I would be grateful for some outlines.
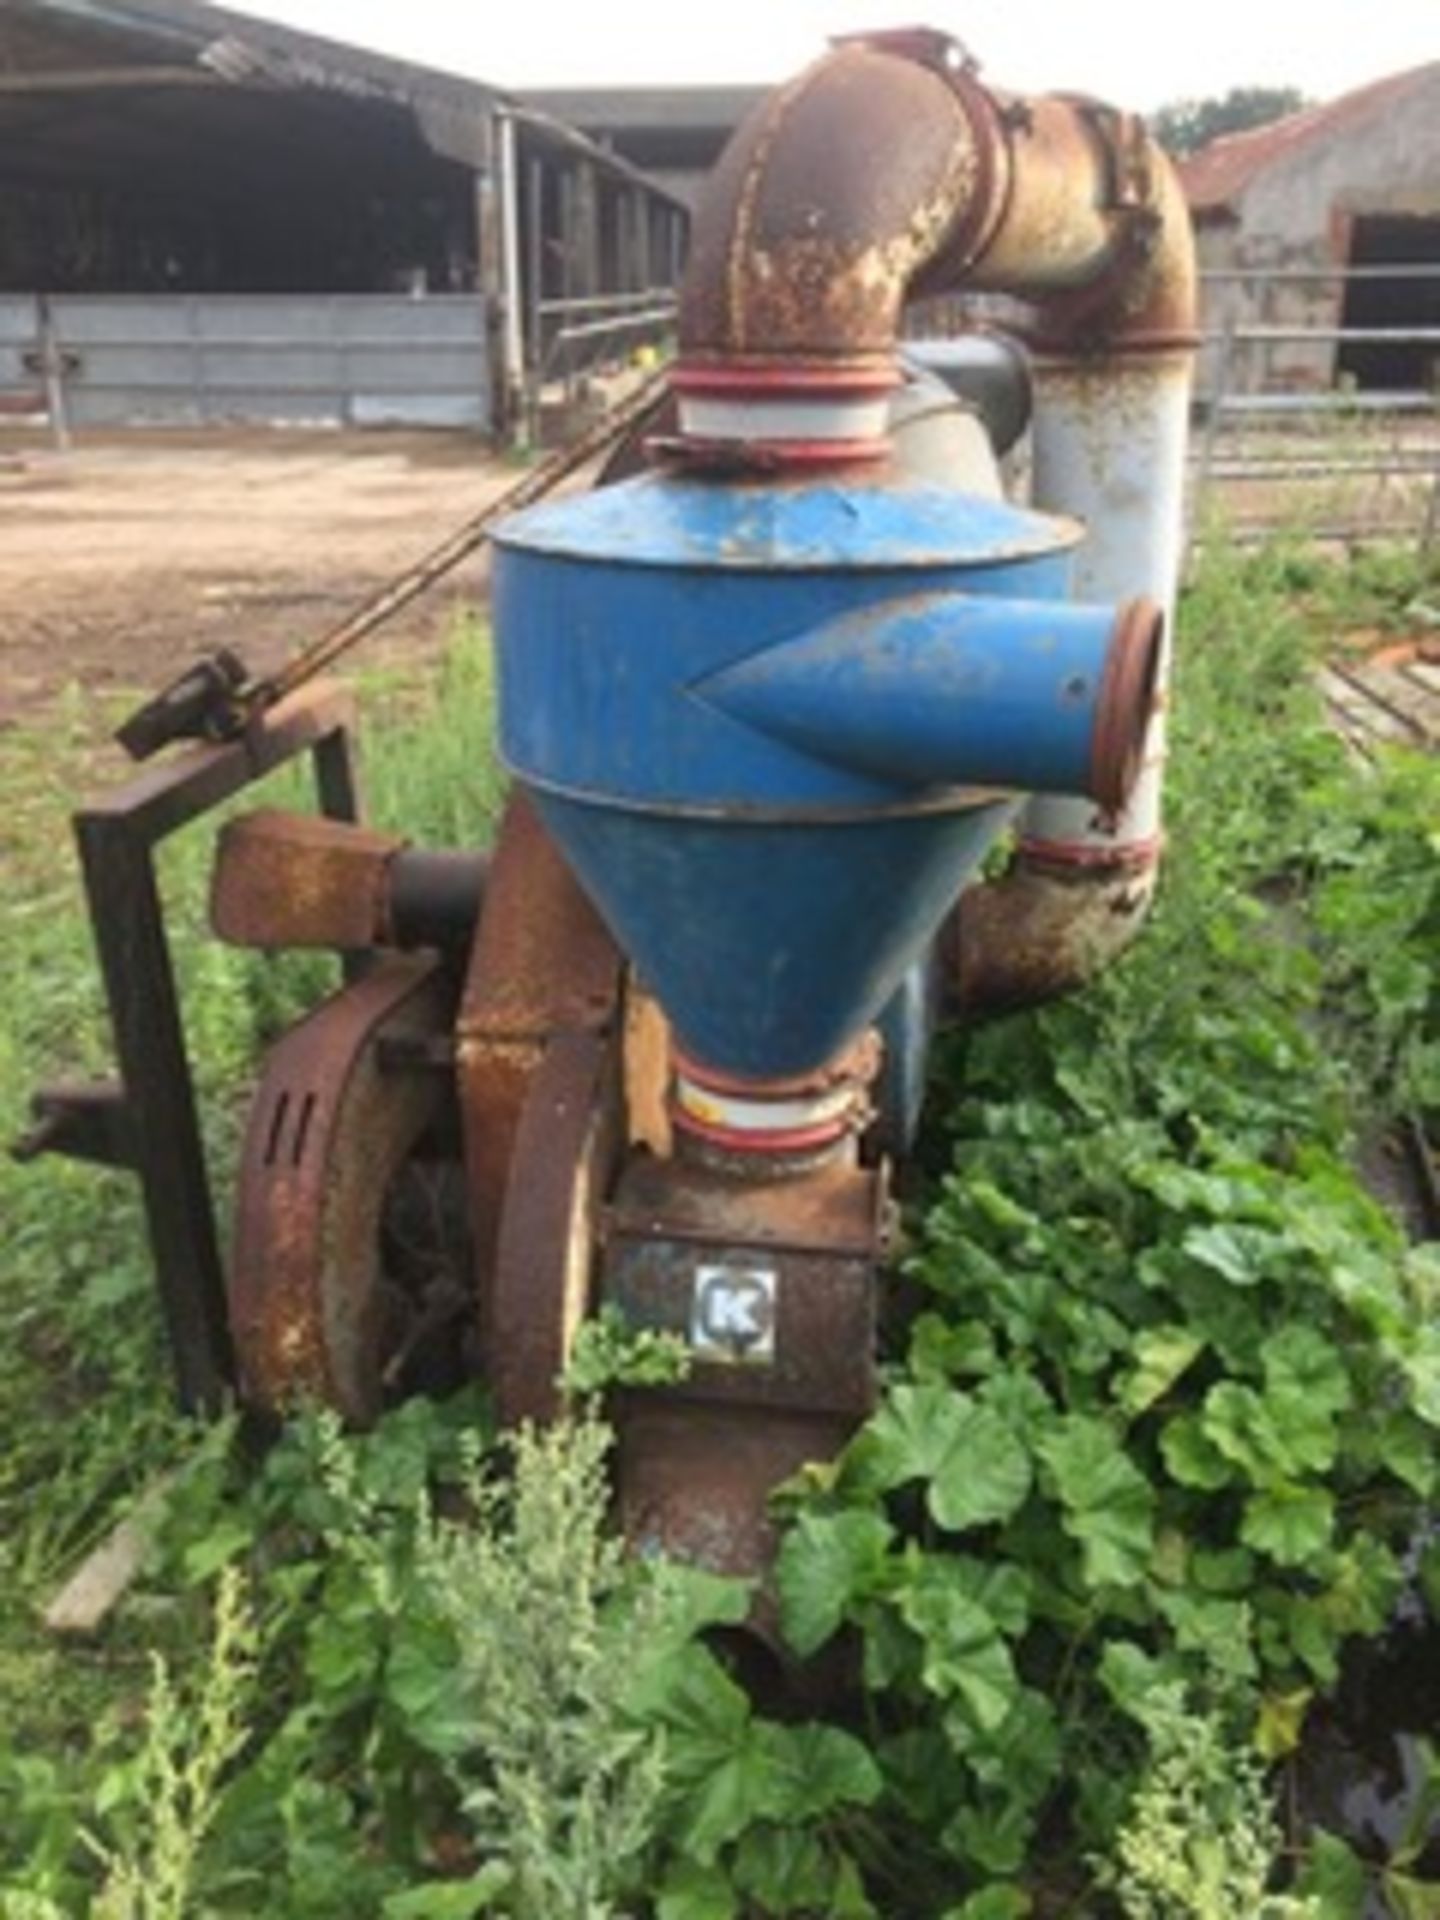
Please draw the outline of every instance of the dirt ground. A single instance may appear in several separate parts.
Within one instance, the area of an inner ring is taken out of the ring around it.
[[[132,434],[90,437],[67,454],[14,430],[0,432],[0,728],[13,724],[71,682],[145,692],[164,684],[203,650],[229,645],[253,668],[268,668],[436,543],[519,476],[477,439],[457,434],[270,432]],[[370,648],[423,644],[452,622],[457,606],[484,592],[484,564],[476,560],[400,616]]]
[[[254,669],[265,669],[326,628],[505,489],[519,473],[477,438],[453,433],[269,431],[87,435],[70,453],[57,453],[41,433],[0,425],[0,730],[35,710],[65,685],[146,693],[163,685],[201,652],[228,645]],[[451,625],[457,608],[485,593],[484,558],[467,564],[366,643],[357,659],[371,659],[431,641]],[[1220,482],[1226,505],[1243,521],[1266,489]],[[1291,502],[1289,513],[1304,519],[1313,499]],[[1413,536],[1418,514],[1412,500],[1405,532]],[[1365,480],[1368,505],[1381,489]]]

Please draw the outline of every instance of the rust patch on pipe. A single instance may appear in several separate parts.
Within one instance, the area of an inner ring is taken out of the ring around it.
[[[1063,996],[1096,976],[1134,940],[1144,922],[1155,887],[1157,851],[1152,846],[1141,860],[1132,848],[1117,849],[1117,858],[1106,864],[1049,865],[1022,850],[1008,872],[997,879],[972,886],[963,893],[941,935],[947,1009],[952,1018],[972,1024]],[[1094,860],[1104,859],[1103,850],[1094,850]]]
[[[906,286],[942,246],[969,205],[980,168],[970,121],[946,79],[910,59],[852,44],[830,54],[769,100],[743,125],[718,165],[697,217],[691,266],[682,289],[680,323],[683,362],[804,359],[889,362]]]
[[[1054,204],[1074,208],[1079,155],[1088,145],[1092,158],[1088,172],[1107,230],[1105,245],[1092,254],[1087,270],[1069,282],[1047,275],[1043,266],[1017,264],[1014,292],[1035,302],[1039,315],[1028,336],[1037,351],[1068,356],[1192,352],[1198,346],[1196,261],[1188,208],[1174,167],[1139,119],[1089,101],[1058,99],[1045,103],[1050,116],[1069,116],[1069,161],[1050,171],[1049,195]],[[986,259],[977,274],[977,284],[989,284],[1000,263]],[[1025,158],[1017,156],[1017,174],[1026,176]]]

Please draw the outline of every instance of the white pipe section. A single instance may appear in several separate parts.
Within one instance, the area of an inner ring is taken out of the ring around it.
[[[895,465],[905,476],[926,484],[1000,500],[1004,493],[990,441],[980,418],[957,400],[942,379],[929,373],[912,374],[890,393],[858,400],[724,399],[682,394],[679,403],[680,427],[688,438],[722,441],[844,440],[890,438]]]
[[[675,1099],[680,1112],[706,1124],[763,1139],[768,1134],[783,1133],[842,1122],[854,1113],[859,1095],[853,1083],[790,1098],[747,1098],[700,1085],[677,1069],[675,1080]]]
[[[995,500],[1003,499],[1001,476],[991,442],[979,416],[956,399],[942,379],[927,373],[907,380],[893,395],[889,415],[889,430],[895,467],[908,478],[925,484]]]
[[[1088,532],[1076,555],[1075,598],[1113,604],[1147,594],[1165,610],[1167,635],[1141,776],[1118,825],[1100,820],[1091,802],[1045,797],[1031,800],[1022,819],[1023,838],[1062,847],[1123,852],[1152,843],[1159,834],[1165,751],[1164,693],[1169,677],[1173,621],[1183,545],[1183,494],[1193,355],[1181,350],[1089,362],[1044,360],[1036,367],[1032,496],[1035,507],[1083,520]]]
[[[854,439],[877,439],[886,432],[890,397],[887,393],[855,400],[780,398],[719,398],[682,392],[679,401],[680,432],[688,439],[731,442],[804,440],[815,441],[846,441]]]

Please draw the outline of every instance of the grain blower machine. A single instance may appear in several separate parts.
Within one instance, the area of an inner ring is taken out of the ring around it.
[[[592,489],[515,512],[492,529],[499,747],[514,782],[492,852],[426,852],[358,823],[344,694],[324,683],[280,696],[227,657],[198,667],[161,702],[159,736],[211,735],[76,818],[122,1068],[118,1084],[43,1092],[30,1143],[133,1166],[139,1175],[186,1398],[211,1405],[230,1387],[270,1412],[315,1397],[362,1423],[400,1392],[481,1374],[503,1423],[553,1415],[575,1328],[602,1305],[631,1327],[671,1330],[691,1349],[686,1378],[617,1395],[617,1504],[631,1538],[731,1571],[764,1563],[767,1492],[802,1462],[831,1455],[872,1405],[877,1296],[891,1240],[890,1170],[910,1150],[933,1028],[1062,992],[1106,963],[1143,920],[1158,858],[1167,618],[1174,590],[1195,298],[1189,223],[1172,172],[1137,120],[1075,96],[1016,99],[991,92],[952,41],[918,30],[843,42],[761,104],[732,140],[697,211],[667,394]],[[211,905],[219,937],[258,948],[328,946],[345,956],[345,984],[278,1040],[263,1064],[243,1146],[229,1258],[220,1259],[152,866],[158,838],[301,750],[316,756],[322,814],[241,813],[221,830]],[[905,304],[940,292],[1004,295],[1029,352],[989,335],[901,352]],[[1024,426],[1033,388],[1027,506],[1004,498],[998,457]],[[980,879],[981,861],[1009,834],[1009,862]]]

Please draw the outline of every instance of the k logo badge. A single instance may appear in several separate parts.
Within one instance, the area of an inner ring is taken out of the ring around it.
[[[699,1359],[732,1364],[766,1364],[774,1360],[778,1274],[772,1269],[702,1265],[696,1269],[691,1321],[691,1346]]]

